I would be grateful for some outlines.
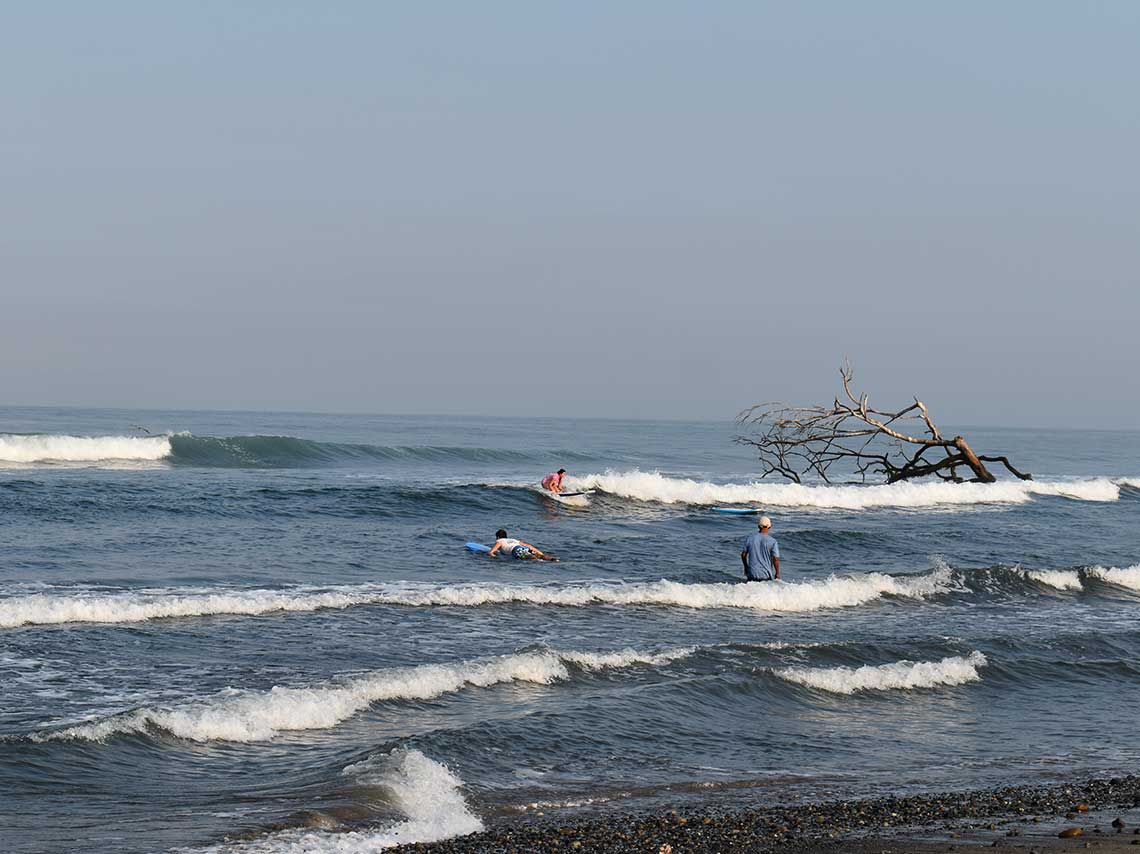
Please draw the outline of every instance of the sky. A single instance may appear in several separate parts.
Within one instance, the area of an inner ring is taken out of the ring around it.
[[[722,419],[757,401],[827,402],[837,390],[839,363],[850,357],[860,386],[883,408],[920,396],[945,423],[1140,429],[1136,374],[1140,271],[1140,3],[668,2],[319,3],[258,0],[167,4],[110,1],[11,4],[0,35],[0,404]]]

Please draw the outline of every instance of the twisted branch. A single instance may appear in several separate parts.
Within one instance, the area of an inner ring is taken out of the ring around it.
[[[957,470],[968,469],[974,482],[996,481],[983,462],[1001,462],[1011,473],[1024,480],[1032,476],[1015,468],[1005,456],[977,456],[960,435],[948,440],[940,431],[925,404],[915,396],[912,403],[896,412],[872,408],[867,393],[858,394],[853,390],[854,372],[847,360],[840,370],[844,398],[836,396],[831,406],[795,407],[773,402],[757,404],[741,412],[736,423],[749,432],[737,437],[737,442],[756,448],[762,469],[761,477],[775,474],[799,484],[806,475],[832,484],[832,470],[852,472],[864,484],[870,476],[883,476],[888,483],[932,475],[951,482],[964,482]]]

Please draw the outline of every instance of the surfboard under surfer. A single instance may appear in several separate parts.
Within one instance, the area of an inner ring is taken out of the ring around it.
[[[509,537],[506,529],[499,529],[496,533],[496,540],[489,553],[490,557],[502,553],[517,559],[533,559],[551,561],[558,561],[557,557],[543,552],[535,546],[519,539]]]

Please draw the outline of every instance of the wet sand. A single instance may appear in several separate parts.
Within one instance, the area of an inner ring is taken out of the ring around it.
[[[1130,776],[1045,787],[1024,786],[905,797],[841,801],[752,810],[700,807],[559,821],[547,817],[500,823],[480,833],[439,842],[400,846],[396,851],[455,852],[648,852],[655,854],[773,851],[809,854],[904,854],[940,854],[986,847],[1025,852],[1093,849],[1103,852],[1140,852],[1140,777]],[[1061,839],[1060,832],[1078,828],[1079,835]]]

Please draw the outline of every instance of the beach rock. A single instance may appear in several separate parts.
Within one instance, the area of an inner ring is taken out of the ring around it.
[[[1089,806],[1085,803],[1080,803],[1082,804],[1078,804],[1073,808],[1078,812],[1085,812],[1089,811]]]
[[[326,814],[342,822],[359,822],[372,818],[375,814],[375,810],[363,804],[348,804],[328,807],[324,810]]]
[[[1074,838],[1083,835],[1083,830],[1078,827],[1070,827],[1058,833],[1058,838]]]
[[[332,816],[317,810],[303,810],[290,817],[292,823],[306,827],[325,830],[334,830],[341,826],[339,821]]]

